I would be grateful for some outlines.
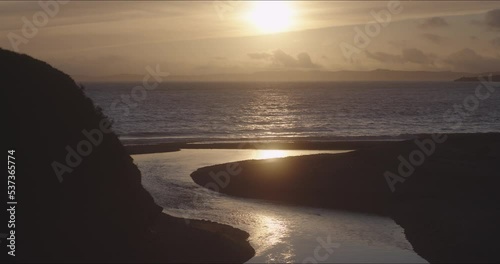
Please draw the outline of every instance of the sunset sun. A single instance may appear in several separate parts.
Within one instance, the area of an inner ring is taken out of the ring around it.
[[[256,27],[260,32],[265,33],[276,33],[285,31],[290,29],[292,25],[293,21],[293,10],[290,2],[272,1],[262,1],[260,2],[254,2],[252,8],[249,13],[247,17],[248,21]]]

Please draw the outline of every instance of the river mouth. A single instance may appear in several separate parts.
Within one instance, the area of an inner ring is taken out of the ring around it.
[[[411,245],[406,239],[402,228],[390,218],[364,214],[316,208],[289,206],[258,200],[237,198],[212,192],[195,184],[189,176],[192,172],[201,167],[230,162],[252,159],[264,159],[323,153],[342,153],[347,151],[270,150],[212,149],[183,149],[177,152],[146,154],[132,156],[142,173],[142,184],[152,195],[156,203],[163,207],[165,212],[175,216],[196,219],[204,219],[230,225],[249,232],[250,242],[256,251],[255,257],[248,261],[252,263],[293,263],[302,262],[307,263],[322,262],[357,263],[361,262],[410,263],[426,263],[426,261],[414,252]]]

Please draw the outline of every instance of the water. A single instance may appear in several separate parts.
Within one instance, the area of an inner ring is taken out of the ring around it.
[[[184,141],[195,142],[257,140],[325,140],[405,138],[418,133],[500,132],[500,92],[495,92],[487,99],[478,101],[477,108],[460,118],[461,125],[456,127],[456,120],[443,118],[446,112],[462,105],[465,99],[474,95],[477,84],[445,82],[403,82],[339,83],[165,83],[156,89],[148,91],[144,100],[134,102],[125,109],[124,104],[110,105],[130,95],[135,84],[109,84],[95,83],[86,85],[86,93],[115,121],[114,128],[124,142],[133,144]],[[133,156],[143,174],[143,184],[167,213],[182,217],[210,220],[231,225],[250,232],[250,242],[258,254],[249,262],[322,262],[426,262],[412,250],[401,228],[388,218],[330,210],[279,205],[257,200],[235,198],[222,195],[218,196],[194,184],[189,176],[192,171],[204,166],[248,159],[307,154],[314,152],[238,150],[183,150],[179,152],[137,155]],[[311,259],[321,240],[336,244],[331,252],[321,251],[321,259]]]
[[[466,97],[474,94],[477,83],[431,82],[338,82],[331,83],[165,83],[153,90],[148,90],[145,99],[129,107],[129,114],[125,115],[124,104],[117,104],[114,110],[111,106],[114,100],[119,100],[123,96],[130,96],[135,83],[105,84],[95,83],[86,85],[86,92],[115,122],[114,127],[124,141],[143,141],[154,142],[259,139],[310,139],[369,139],[401,137],[420,133],[481,132],[500,131],[500,92],[495,92],[487,99],[479,101],[479,106],[467,118],[462,118],[463,124],[455,128],[456,121],[443,118],[444,113],[456,104],[461,105]]]
[[[344,263],[348,262],[409,263],[426,262],[418,256],[404,236],[403,230],[389,218],[315,208],[297,207],[274,204],[259,200],[241,199],[213,193],[193,183],[189,174],[200,167],[210,165],[249,159],[259,159],[268,157],[313,154],[319,151],[229,150],[182,150],[177,152],[137,155],[132,156],[143,174],[143,185],[153,196],[155,200],[167,213],[181,217],[196,219],[206,219],[234,226],[250,233],[250,241],[256,252],[256,256],[248,262],[262,263],[277,262],[282,263],[286,262],[299,263],[314,257],[315,249],[322,244],[318,240],[329,241],[333,246],[331,252],[319,251],[322,261]],[[339,153],[334,151],[321,151],[321,153]]]

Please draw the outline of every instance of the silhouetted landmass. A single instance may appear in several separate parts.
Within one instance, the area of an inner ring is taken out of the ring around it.
[[[347,81],[445,81],[452,81],[462,76],[471,75],[463,72],[439,71],[400,71],[380,69],[369,71],[327,71],[315,70],[307,71],[293,70],[285,71],[264,71],[246,74],[218,74],[196,75],[171,75],[164,79],[167,82],[324,82]],[[84,82],[142,82],[143,76],[131,74],[120,74],[122,75],[100,76],[73,76],[77,81]]]
[[[481,80],[481,76],[475,76],[471,77],[462,77],[458,79],[455,80],[455,82],[480,82]],[[496,82],[500,82],[500,75],[494,75],[491,77],[491,81]],[[482,78],[488,80],[489,80],[489,77],[486,77],[489,75],[482,75]]]
[[[191,176],[197,184],[204,186],[215,181],[214,177],[228,186],[219,189],[222,193],[242,197],[264,199],[284,203],[357,211],[391,216],[400,225],[405,229],[406,236],[418,254],[431,262],[500,262],[498,251],[500,208],[498,204],[500,193],[498,189],[500,185],[500,134],[495,133],[487,134],[463,134],[449,135],[444,143],[436,143],[436,149],[430,156],[426,155],[422,165],[414,166],[415,170],[406,177],[402,177],[404,182],[395,184],[395,193],[391,192],[383,173],[387,171],[399,175],[400,155],[408,161],[410,153],[420,148],[412,140],[397,142],[388,142],[352,152],[339,154],[324,154],[266,160],[253,160],[205,167],[193,172]],[[427,139],[431,136],[422,136],[419,140]],[[234,176],[229,173],[241,171]],[[411,169],[402,168],[403,173]]]
[[[114,133],[102,133],[101,142],[91,147],[91,153],[81,159],[81,163],[71,165],[65,161],[69,147],[76,150],[81,140],[88,140],[82,131],[92,131],[100,127],[100,122],[107,119],[70,77],[47,64],[27,56],[0,49],[0,79],[7,109],[7,121],[4,126],[8,147],[16,149],[16,197],[19,202],[16,213],[16,261],[25,262],[192,262],[244,262],[255,254],[247,240],[248,233],[228,226],[205,221],[187,221],[164,214],[148,192],[141,186],[141,173]],[[52,165],[54,161],[70,167],[71,171],[57,177]]]

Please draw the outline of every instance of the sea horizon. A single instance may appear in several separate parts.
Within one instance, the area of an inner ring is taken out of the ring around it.
[[[464,124],[456,124],[459,113],[456,107],[464,109],[464,98],[473,95],[478,84],[473,82],[381,82],[273,83],[165,83],[150,91],[143,104],[130,105],[130,115],[123,115],[124,104],[120,104],[119,97],[130,95],[130,90],[134,85],[119,83],[91,83],[84,85],[84,91],[114,122],[115,130],[125,144],[147,144],[185,142],[212,142],[285,141],[335,141],[402,140],[409,139],[422,134],[441,133],[484,133],[500,131],[500,112],[497,106],[500,101],[500,94],[494,94],[487,100],[481,101],[474,113],[460,121]],[[259,109],[267,109],[261,115],[253,113]],[[387,92],[391,93],[391,97],[385,96]]]
[[[0,202],[0,263],[451,263],[499,263],[500,133],[500,0],[488,1],[336,1],[167,1],[50,1],[0,1],[0,84],[6,108],[5,135],[7,161]]]

